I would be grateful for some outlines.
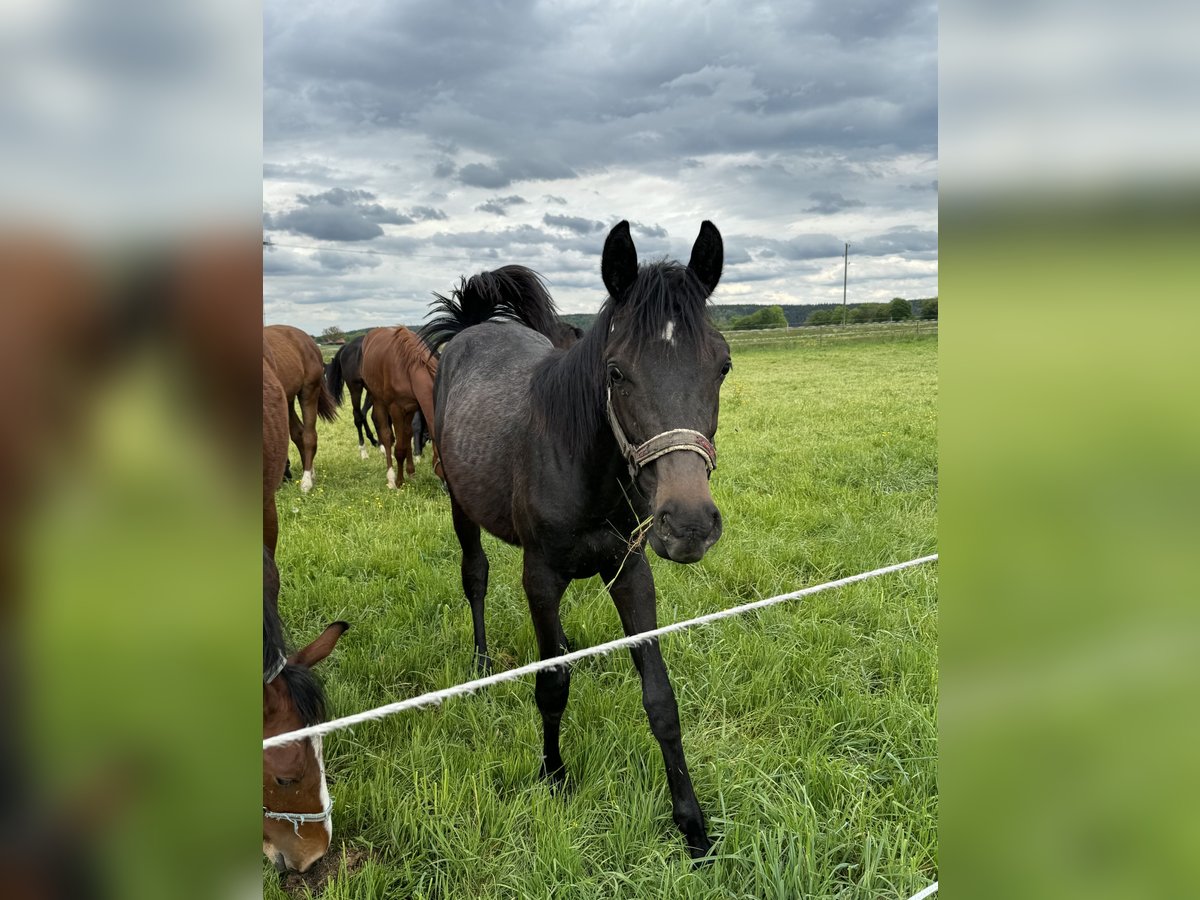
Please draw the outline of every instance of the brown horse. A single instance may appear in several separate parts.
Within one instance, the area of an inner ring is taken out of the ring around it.
[[[388,466],[387,477],[388,488],[403,484],[403,467],[406,461],[409,475],[415,473],[412,461],[412,416],[419,408],[434,443],[436,438],[433,402],[433,388],[438,362],[426,346],[407,328],[399,326],[372,329],[363,340],[361,376],[374,401],[372,412],[381,449]]]
[[[322,355],[314,340],[300,329],[285,325],[271,325],[264,328],[264,338],[272,353],[274,370],[284,390],[287,399],[290,435],[300,453],[303,472],[301,490],[307,492],[313,487],[313,462],[317,449],[316,420],[318,416],[328,421],[336,418],[336,405],[325,381]],[[299,400],[300,414],[296,413],[295,400]]]
[[[263,851],[280,872],[291,870],[304,872],[327,852],[332,836],[332,803],[326,783],[321,738],[315,737],[263,751]],[[330,654],[349,625],[341,621],[330,624],[310,645],[288,655],[278,610],[279,574],[273,560],[264,546],[263,567],[263,739],[323,721],[327,715],[324,692],[310,669]]]
[[[286,394],[275,372],[273,355],[264,338],[263,351],[263,401],[262,424],[263,498],[263,542],[273,559],[275,553],[278,534],[278,516],[275,495],[283,479],[287,461],[289,432],[288,415],[289,406]]]

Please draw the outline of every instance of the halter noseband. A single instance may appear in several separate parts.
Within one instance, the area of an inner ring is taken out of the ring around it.
[[[708,475],[716,468],[717,453],[714,445],[700,432],[690,429],[673,429],[659,433],[635,447],[628,440],[616,416],[609,387],[606,400],[606,411],[608,420],[619,449],[628,464],[631,478],[636,478],[639,471],[651,462],[671,452],[686,450],[702,455]]]
[[[298,837],[298,831],[301,824],[323,822],[329,819],[332,811],[332,798],[330,798],[324,809],[317,813],[300,813],[274,812],[263,806],[263,817],[270,819],[287,822],[293,825],[294,832]]]

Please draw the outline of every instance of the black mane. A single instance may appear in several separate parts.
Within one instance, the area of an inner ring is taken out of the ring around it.
[[[462,277],[458,286],[447,296],[436,293],[430,307],[434,317],[419,329],[418,335],[431,351],[436,351],[456,335],[467,328],[490,320],[505,319],[519,322],[552,339],[560,327],[557,310],[540,274],[526,267],[517,265],[507,265],[491,271],[481,272],[470,277]]]
[[[620,309],[628,319],[623,332],[638,354],[672,322],[680,338],[707,353],[706,331],[712,328],[707,303],[709,292],[690,269],[681,263],[664,259],[642,265],[633,284],[618,305],[611,296],[607,298],[589,329],[581,340],[565,353],[550,355],[533,373],[531,388],[543,431],[558,435],[569,454],[582,457],[594,443],[595,436],[605,425],[606,352],[614,319]]]

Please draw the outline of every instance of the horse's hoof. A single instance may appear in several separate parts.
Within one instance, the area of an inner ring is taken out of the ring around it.
[[[363,461],[369,459],[369,454],[368,450],[364,447],[360,446],[360,457]]]
[[[560,762],[558,766],[552,769],[547,767],[544,760],[540,772],[540,777],[547,783],[551,791],[556,794],[566,790],[568,783],[567,773],[564,765]]]
[[[713,855],[714,845],[705,834],[698,840],[686,840],[688,852],[691,857],[693,868],[711,865],[714,859]]]
[[[300,486],[302,491],[306,493],[312,490],[314,481],[312,470],[306,470],[303,474]]]

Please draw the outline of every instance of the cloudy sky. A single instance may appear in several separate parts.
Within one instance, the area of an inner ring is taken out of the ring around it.
[[[432,291],[447,291],[460,275],[513,262],[541,271],[564,312],[595,311],[604,298],[598,259],[608,227],[628,218],[641,257],[669,255],[685,259],[703,218],[712,219],[725,237],[726,270],[713,302],[808,303],[841,301],[843,241],[850,241],[850,303],[937,295],[937,10],[928,0],[781,0],[777,2],[509,2],[266,0],[264,16],[264,234],[275,246],[264,249],[264,319],[309,329],[420,322]]]

